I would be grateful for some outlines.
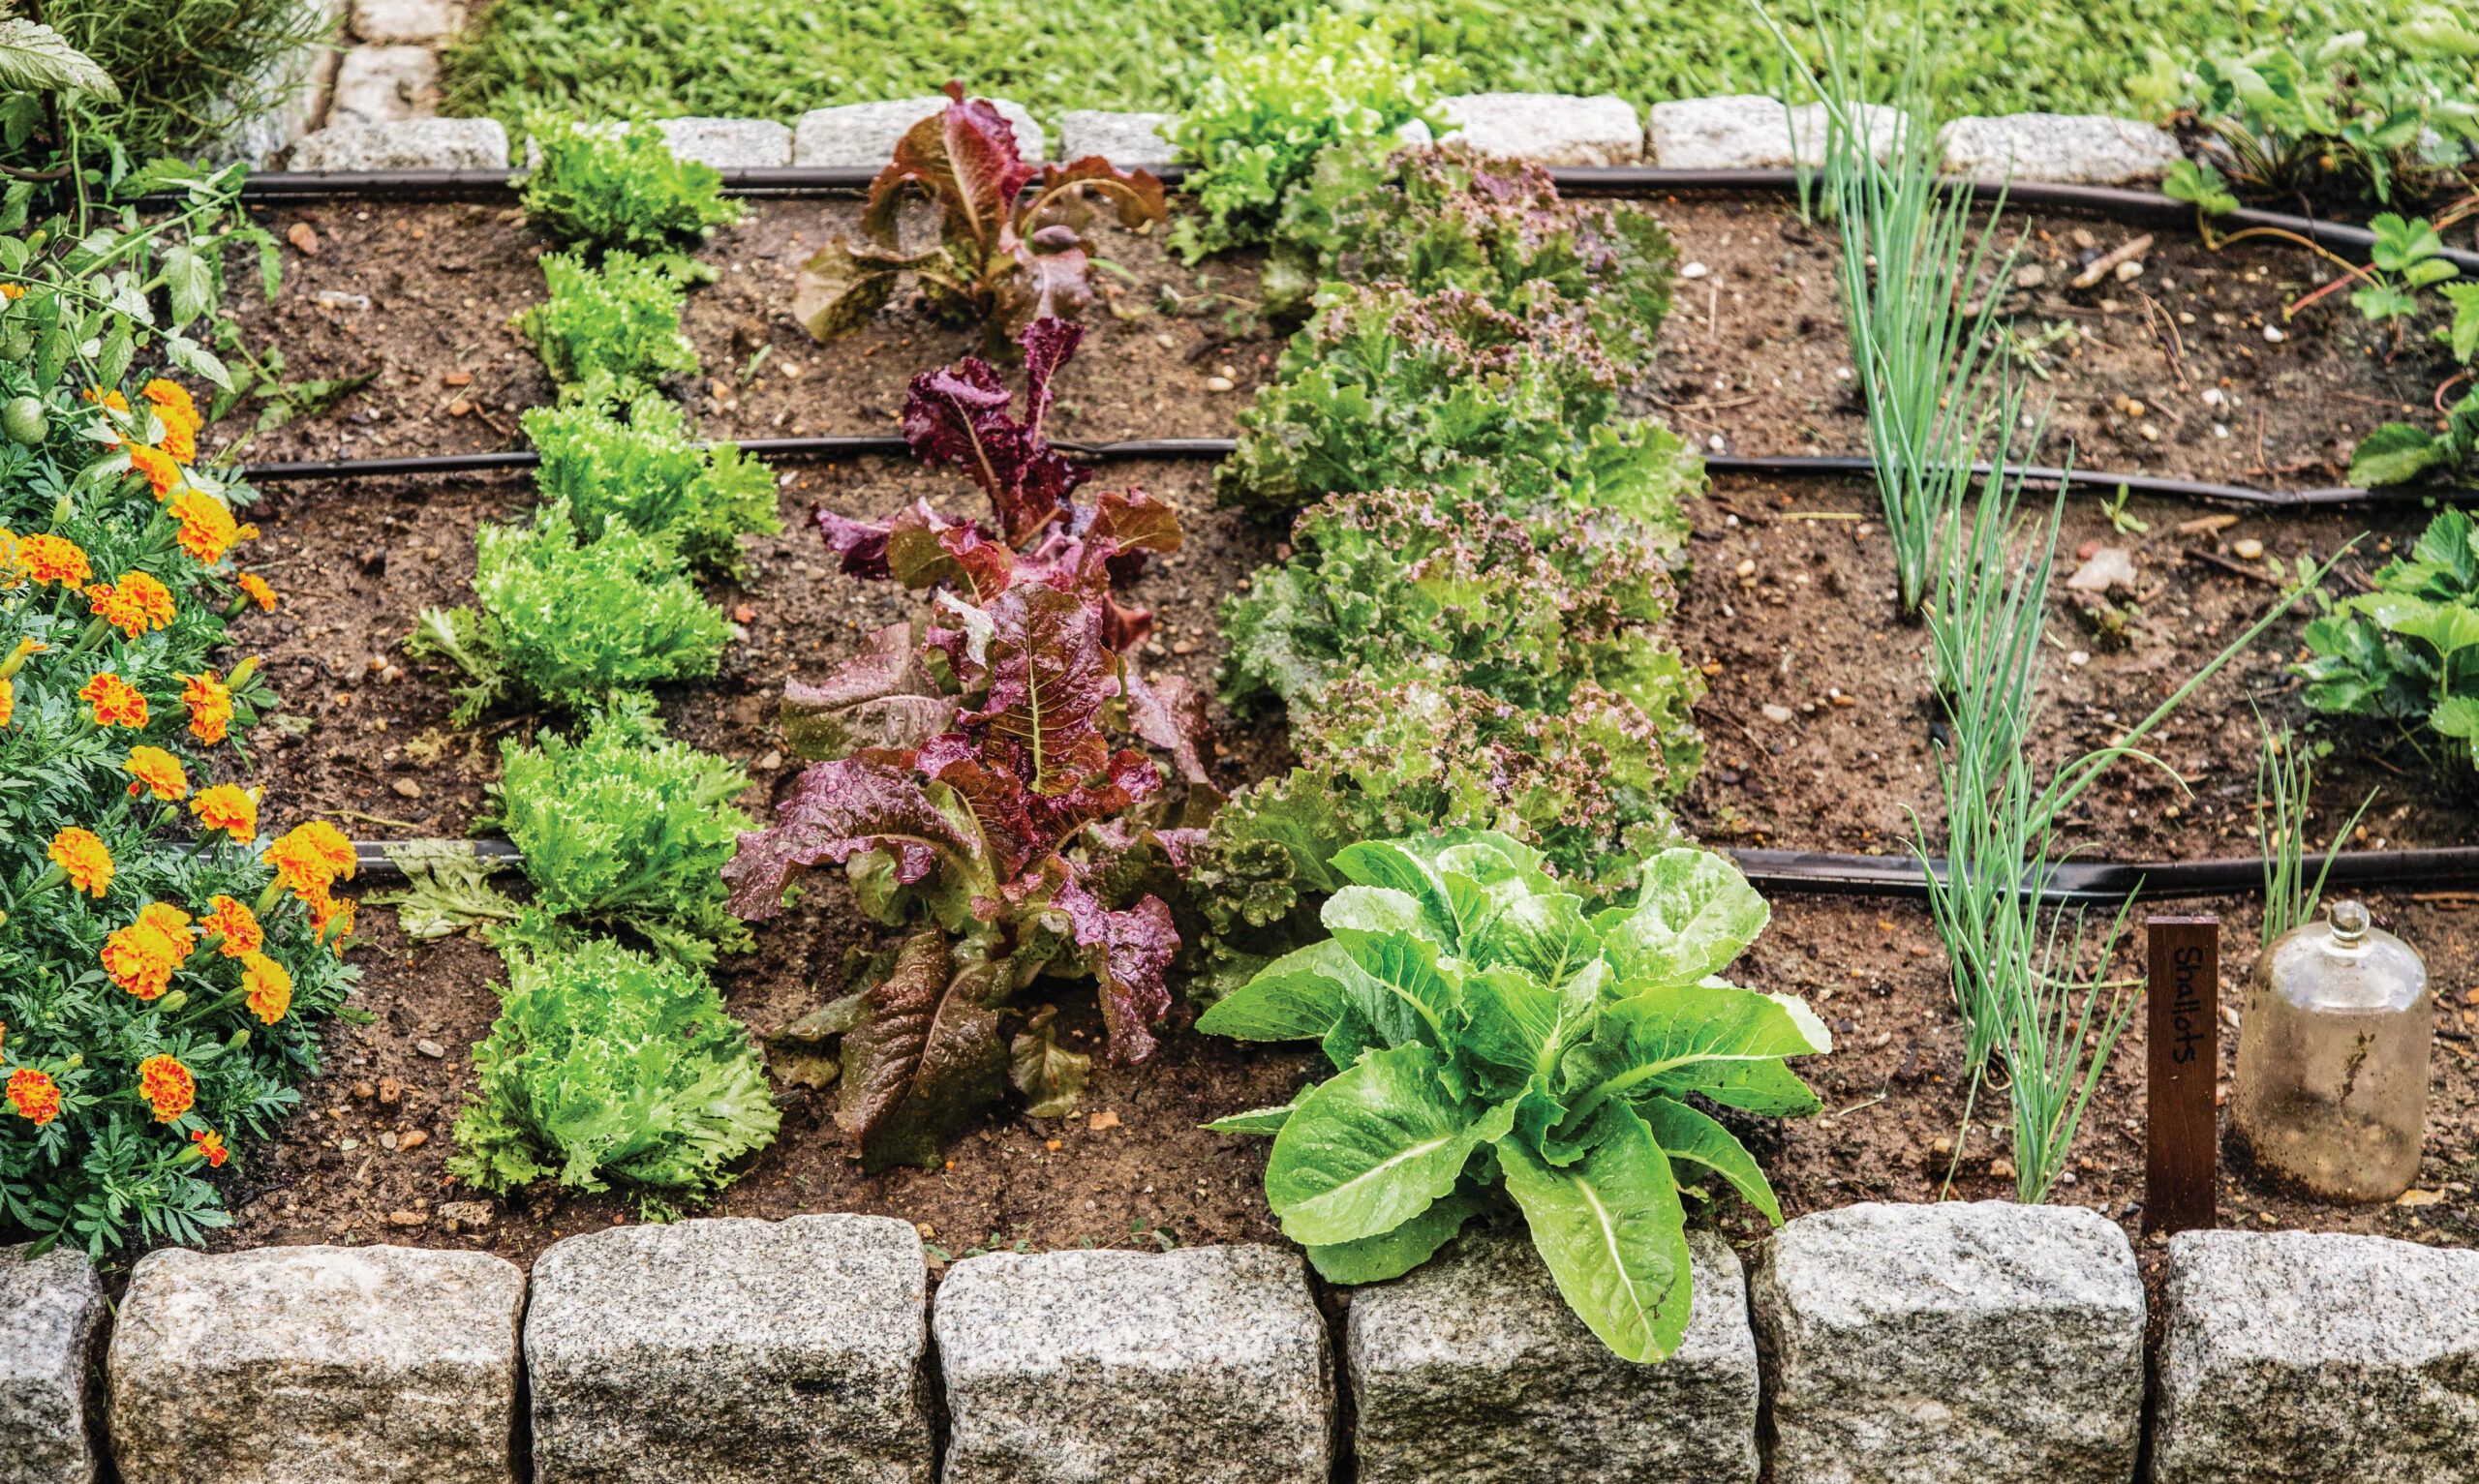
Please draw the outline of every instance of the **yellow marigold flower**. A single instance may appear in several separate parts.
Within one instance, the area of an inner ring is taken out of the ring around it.
[[[358,903],[352,898],[333,896],[324,886],[303,896],[315,933],[326,936],[331,925],[335,926],[334,936],[338,953],[342,953],[342,940],[352,933]]]
[[[69,585],[84,585],[93,576],[87,554],[73,542],[46,532],[23,537],[18,543],[17,560],[31,581],[37,584],[57,583]]]
[[[201,742],[212,744],[225,741],[233,712],[230,690],[211,670],[193,676],[183,676],[184,684],[183,701],[190,714],[190,731]]]
[[[230,1154],[223,1136],[210,1129],[192,1132],[191,1140],[194,1150],[203,1158],[211,1169],[222,1167]]]
[[[167,425],[160,445],[164,453],[179,464],[185,466],[195,463],[197,455],[195,430],[181,426]]]
[[[278,606],[278,596],[270,585],[263,579],[256,574],[244,572],[238,575],[237,582],[245,595],[263,611],[272,611]]]
[[[192,802],[192,810],[210,832],[221,830],[229,833],[235,841],[246,844],[255,838],[257,833],[258,802],[252,794],[236,785],[219,784],[202,789]]]
[[[210,913],[199,921],[199,926],[203,934],[218,939],[218,951],[228,958],[240,958],[262,950],[264,940],[263,928],[251,907],[228,895],[218,894],[210,897]]]
[[[179,466],[171,456],[161,449],[145,445],[132,445],[128,452],[134,469],[145,478],[159,500],[183,485],[184,475]]]
[[[166,1053],[145,1058],[138,1066],[138,1087],[141,1096],[153,1109],[157,1121],[168,1123],[177,1119],[191,1107],[195,1100],[196,1084],[190,1070],[174,1057]]]
[[[148,708],[144,698],[113,672],[98,672],[78,691],[79,698],[91,703],[95,723],[100,726],[121,726],[141,730],[147,723]]]
[[[167,990],[171,974],[185,962],[196,948],[197,935],[187,913],[167,903],[150,903],[132,924],[109,934],[100,956],[105,968],[118,985],[142,1000],[155,1000]]]
[[[81,394],[86,401],[120,412],[127,412],[131,409],[128,401],[118,389],[107,390],[98,387],[89,387]]]
[[[211,562],[222,557],[237,537],[237,527],[229,509],[218,497],[197,489],[184,489],[172,497],[166,508],[179,527],[176,540],[183,550],[200,562]]]
[[[93,613],[133,639],[150,631],[168,626],[175,616],[172,596],[160,581],[141,571],[123,572],[114,584],[97,584],[84,590]]]
[[[273,1025],[286,1015],[291,1000],[293,982],[290,973],[281,963],[259,953],[243,955],[243,988],[248,1009],[264,1024]]]
[[[15,699],[14,681],[12,678],[0,678],[0,728],[10,724],[13,718]]]
[[[22,297],[25,291],[23,286],[15,283],[0,284],[0,298],[15,300]]]
[[[334,881],[352,877],[357,863],[351,840],[332,825],[321,821],[313,821],[297,826],[269,843],[261,858],[276,873],[280,883],[306,901],[324,893]]]
[[[238,527],[235,543],[255,541],[260,538],[261,530],[253,523],[244,523]]]
[[[187,796],[189,784],[184,768],[178,760],[166,750],[153,746],[140,745],[133,747],[122,768],[133,777],[128,792],[134,797],[143,792],[150,793],[158,800],[168,802],[177,801]]]
[[[6,1090],[7,1097],[18,1114],[40,1127],[53,1121],[60,1111],[60,1091],[48,1074],[33,1068],[19,1068],[10,1075]]]
[[[46,848],[46,855],[67,876],[74,890],[84,892],[97,898],[105,897],[115,871],[114,862],[103,841],[88,830],[73,826],[57,831]]]

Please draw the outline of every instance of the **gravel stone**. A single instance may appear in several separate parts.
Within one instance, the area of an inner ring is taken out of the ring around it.
[[[933,1321],[951,1421],[943,1484],[1327,1484],[1331,1473],[1333,1398],[1327,1334],[1297,1255],[1265,1247],[1229,1245],[1150,1254],[1107,1250],[974,1257],[954,1264],[938,1290]]]
[[[1537,93],[1484,93],[1448,98],[1440,108],[1449,125],[1441,141],[1460,141],[1484,154],[1555,166],[1604,167],[1639,165],[1643,160],[1644,131],[1634,106],[1614,94],[1590,97]]]
[[[2090,1210],[1993,1202],[1911,1205],[1865,1203],[1792,1220],[1768,1241],[1750,1284],[1756,1331],[1764,1362],[1773,1479],[1778,1484],[2100,1484],[2132,1477],[2144,1389],[2144,1291],[2132,1252],[2119,1227]]]
[[[327,124],[386,123],[435,116],[440,99],[438,54],[424,45],[365,45],[346,52],[336,77]]]
[[[1122,168],[1158,169],[1176,161],[1176,150],[1161,132],[1175,117],[1170,113],[1093,110],[1071,110],[1060,115],[1060,160],[1070,162],[1097,153]]]
[[[1809,104],[1786,114],[1780,100],[1757,94],[1658,102],[1649,110],[1648,141],[1654,163],[1663,167],[1696,169],[1784,168],[1802,162],[1814,167],[1822,165],[1827,116],[1821,104]],[[1867,135],[1881,156],[1898,136],[1903,121],[1899,109],[1872,105],[1866,106]],[[1791,151],[1794,134],[1798,154]]]
[[[108,1352],[108,1415],[112,1453],[123,1478],[135,1484],[511,1484],[524,1274],[513,1264],[488,1254],[377,1247],[276,1247],[214,1255],[174,1248],[151,1252],[136,1265]]]
[[[2438,1249],[2376,1236],[2297,1232],[2188,1231],[2169,1243],[2152,1476],[2157,1484],[2471,1484],[2479,1479],[2479,1251]]]
[[[949,102],[943,95],[849,105],[812,110],[802,115],[794,129],[793,165],[800,167],[878,167],[885,165],[903,135],[922,118],[941,111]],[[1022,106],[1000,98],[990,100],[1014,130],[1019,152],[1026,161],[1041,161],[1046,147],[1045,134]]]
[[[1616,1358],[1571,1312],[1520,1227],[1469,1232],[1437,1257],[1401,1280],[1356,1290],[1349,1311],[1345,1348],[1357,1413],[1355,1436],[1360,1484],[1491,1484],[1503,1480],[1693,1481],[1697,1484],[1752,1484],[1758,1475],[1759,1370],[1741,1266],[1729,1247],[1708,1231],[1691,1233],[1695,1300],[1685,1340],[1668,1360],[1648,1366]]]
[[[524,1338],[531,1393],[536,1484],[929,1484],[933,1451],[925,1370],[927,1273],[920,1237],[908,1223],[884,1217],[823,1214],[775,1222],[739,1218],[605,1228],[557,1242],[536,1262]]]
[[[107,1307],[103,1289],[84,1256],[59,1247],[29,1261],[27,1245],[0,1248],[0,1484],[91,1484],[98,1472],[98,1458],[87,1429],[87,1385]]]
[[[467,14],[463,0],[352,0],[352,30],[363,42],[386,45],[430,45],[443,42],[463,27]]]
[[[2109,186],[2156,181],[2183,157],[2173,135],[2150,125],[2105,115],[2035,112],[1996,117],[1968,117],[1952,120],[1939,135],[1946,172],[1969,177],[2032,181]]]
[[[786,125],[764,119],[684,117],[658,121],[669,149],[676,158],[719,168],[778,168],[789,166],[792,159],[792,132]]]
[[[387,124],[332,124],[302,139],[292,152],[291,168],[302,171],[353,171],[394,169],[506,169],[509,156],[508,138],[499,120],[482,118],[429,118]]]

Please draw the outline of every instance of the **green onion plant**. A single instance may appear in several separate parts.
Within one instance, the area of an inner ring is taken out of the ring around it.
[[[2334,836],[2311,881],[2307,872],[2307,823],[2312,789],[2312,752],[2287,729],[2275,729],[2257,712],[2261,740],[2256,778],[2257,798],[2253,830],[2263,865],[2265,903],[2260,942],[2265,946],[2310,920],[2316,910],[2335,858],[2375,798],[2372,789]]]

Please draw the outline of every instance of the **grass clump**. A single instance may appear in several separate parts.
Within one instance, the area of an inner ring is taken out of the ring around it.
[[[773,469],[729,444],[702,446],[691,439],[680,408],[655,393],[641,391],[605,396],[588,393],[558,406],[528,409],[520,420],[541,459],[536,481],[546,501],[566,502],[583,536],[597,539],[614,522],[675,543],[686,561],[708,570],[735,572],[745,565],[737,540],[743,534],[780,532]]]
[[[523,196],[524,209],[562,241],[601,251],[660,252],[707,235],[715,227],[735,224],[743,214],[742,203],[722,197],[720,173],[704,164],[675,158],[660,129],[648,122],[597,128],[569,121],[542,121],[532,130],[542,162],[528,177]]]
[[[554,379],[566,389],[607,381],[626,388],[650,386],[664,374],[695,374],[700,358],[680,328],[684,295],[679,264],[614,250],[596,267],[573,254],[553,254],[541,258],[550,296],[516,317],[517,329],[528,338]]]

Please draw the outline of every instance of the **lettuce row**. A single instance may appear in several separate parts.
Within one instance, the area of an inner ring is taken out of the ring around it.
[[[1273,1135],[1265,1192],[1284,1229],[1331,1281],[1379,1282],[1419,1266],[1471,1219],[1511,1197],[1566,1301],[1615,1354],[1639,1363],[1665,1359],[1682,1340],[1692,1300],[1682,1193],[1726,1185],[1777,1224],[1781,1209],[1756,1161],[1707,1106],[1770,1117],[1812,1114],[1821,1105],[1785,1060],[1830,1050],[1828,1031],[1800,999],[1741,989],[1717,977],[1765,926],[1767,906],[1725,859],[1697,849],[1668,849],[1646,861],[1635,902],[1594,913],[1548,877],[1541,853],[1502,833],[1452,830],[1347,847],[1330,863],[1342,881],[1322,909],[1329,937],[1278,959],[1202,1015],[1199,1030],[1255,1041],[1317,1041],[1337,1073],[1282,1106],[1236,1115],[1212,1126],[1224,1132]]]

